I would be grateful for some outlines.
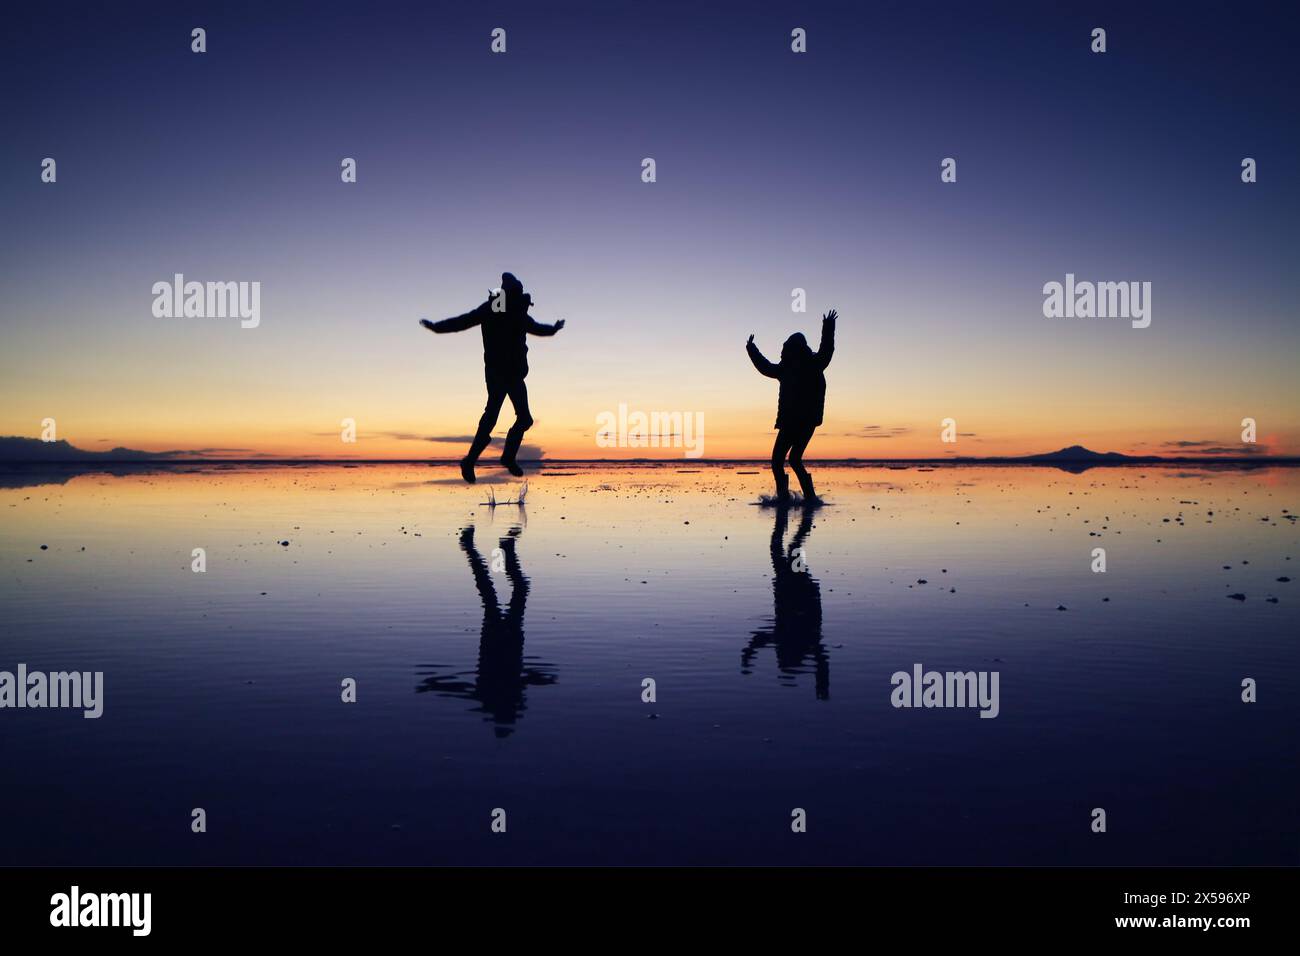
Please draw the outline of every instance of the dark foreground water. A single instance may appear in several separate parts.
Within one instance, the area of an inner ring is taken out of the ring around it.
[[[1300,703],[1297,585],[1296,470],[1095,469],[822,467],[816,474],[832,505],[811,518],[753,506],[769,479],[753,465],[553,466],[531,476],[527,507],[481,507],[487,487],[465,488],[445,466],[212,468],[118,475],[5,475],[0,494],[0,669],[104,671],[104,716],[91,721],[74,710],[0,709],[0,864],[496,864],[500,863],[1279,864],[1300,862],[1297,751]],[[894,708],[891,674],[923,669],[999,673],[998,717],[970,708]],[[192,809],[206,810],[207,833],[191,832]],[[1106,810],[1106,833],[1092,833],[1093,808]],[[343,679],[356,680],[356,703],[341,701]],[[1242,702],[1244,679],[1257,681],[1257,703]],[[1107,572],[1093,573],[1094,548],[1105,548]],[[193,548],[206,549],[206,572],[193,572]],[[795,808],[806,812],[806,833],[791,832]],[[495,809],[505,810],[506,833],[491,832]],[[642,701],[644,679],[654,679],[656,702]]]

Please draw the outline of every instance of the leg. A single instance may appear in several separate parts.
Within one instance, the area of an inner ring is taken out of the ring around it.
[[[469,483],[474,481],[473,465],[491,441],[491,434],[496,424],[500,410],[506,396],[506,388],[492,377],[487,378],[488,396],[484,411],[480,419],[477,432],[467,454],[461,463],[462,474]]]
[[[500,539],[500,546],[504,554],[506,574],[512,585],[512,592],[504,618],[505,623],[509,624],[513,630],[518,631],[522,643],[522,629],[527,597],[529,590],[529,580],[523,572],[516,551],[518,534],[515,529],[509,535]]]
[[[498,614],[498,599],[488,566],[475,546],[474,537],[474,529],[472,525],[463,529],[460,536],[460,546],[466,554],[485,613],[495,618]]]
[[[508,385],[508,393],[516,414],[516,421],[507,434],[501,459],[503,465],[517,478],[524,474],[515,461],[525,432],[534,424],[530,413],[526,383],[522,378]]]
[[[803,465],[802,456],[814,433],[815,426],[799,430],[793,439],[790,451],[790,464],[798,479],[804,499],[806,504],[816,503],[817,499],[813,483],[809,474]]]
[[[775,481],[778,500],[787,500],[789,496],[789,488],[788,477],[785,473],[784,466],[784,460],[791,447],[792,441],[786,429],[779,429],[775,439],[771,459],[771,466]]]

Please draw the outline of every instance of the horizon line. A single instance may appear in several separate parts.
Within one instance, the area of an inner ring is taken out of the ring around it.
[[[1092,464],[1097,465],[1207,463],[1241,464],[1246,463],[1300,463],[1300,456],[1241,455],[1233,456],[1136,456],[1119,453],[1094,453],[1094,457],[1053,457],[1058,453],[1039,453],[1025,456],[872,457],[845,456],[803,459],[808,462],[829,463],[843,462],[937,464],[997,462],[1015,464]],[[308,456],[224,457],[181,458],[177,457],[105,457],[108,453],[91,453],[87,458],[0,458],[0,465],[171,464],[434,464],[458,465],[461,458],[356,458]],[[661,458],[518,458],[521,464],[539,465],[552,464],[716,464],[721,463],[770,464],[769,457]]]

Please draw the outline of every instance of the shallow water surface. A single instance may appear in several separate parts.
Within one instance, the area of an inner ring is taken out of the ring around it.
[[[104,716],[92,721],[71,710],[0,709],[0,752],[8,776],[0,798],[0,864],[385,863],[1281,864],[1298,862],[1296,730],[1300,707],[1295,586],[1297,471],[1290,469],[1095,468],[827,466],[812,469],[830,505],[812,514],[754,506],[771,477],[755,464],[550,464],[530,475],[525,507],[479,503],[517,493],[515,482],[465,487],[451,465],[210,466],[106,473],[7,474],[0,490],[0,669],[104,671]],[[978,708],[894,708],[891,675],[923,669],[999,673],[997,718],[980,718]],[[1241,702],[1243,679],[1258,681],[1258,703]],[[194,807],[206,809],[207,833],[190,832]],[[1090,832],[1096,807],[1107,810],[1107,833]],[[491,832],[493,809],[506,810],[507,833]],[[806,811],[807,833],[791,832],[793,809]],[[341,702],[343,679],[356,680],[356,703]],[[192,571],[194,548],[206,550],[206,572]],[[1094,573],[1095,548],[1105,548],[1106,573]],[[654,679],[655,702],[642,701],[644,679]]]

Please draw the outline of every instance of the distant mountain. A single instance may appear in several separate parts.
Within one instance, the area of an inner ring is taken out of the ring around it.
[[[1059,462],[1079,463],[1114,464],[1155,461],[1162,460],[1157,457],[1150,456],[1140,457],[1114,452],[1098,453],[1077,444],[1052,452],[1020,457],[1011,460],[1054,463]]]
[[[147,461],[168,457],[168,455],[119,447],[103,452],[89,451],[77,448],[64,440],[49,442],[33,438],[11,436],[0,438],[0,462],[81,462],[104,461]]]

